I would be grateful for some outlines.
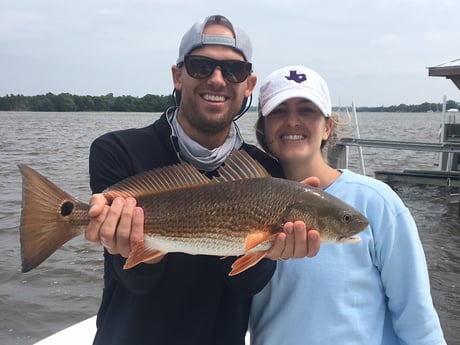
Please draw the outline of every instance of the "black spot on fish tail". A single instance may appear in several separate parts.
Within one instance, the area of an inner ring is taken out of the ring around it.
[[[65,201],[61,206],[61,216],[65,217],[70,215],[72,212],[75,206],[71,201]]]

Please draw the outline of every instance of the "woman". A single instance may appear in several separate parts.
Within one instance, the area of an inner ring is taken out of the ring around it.
[[[250,320],[251,344],[257,345],[304,344],[372,344],[445,344],[438,316],[433,306],[425,257],[415,222],[409,211],[398,196],[383,182],[345,170],[335,170],[324,160],[323,149],[334,128],[329,91],[326,83],[316,72],[303,66],[289,66],[273,72],[261,87],[259,98],[259,118],[256,126],[258,143],[280,161],[286,178],[299,181],[311,176],[319,176],[321,188],[352,205],[368,218],[370,225],[360,234],[361,240],[360,244],[338,245],[324,245],[316,257],[308,260],[296,259],[279,262],[275,274],[263,291],[254,297]]]

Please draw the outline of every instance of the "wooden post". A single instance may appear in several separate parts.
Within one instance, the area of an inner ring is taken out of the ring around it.
[[[333,146],[328,148],[326,155],[327,156],[326,158],[329,165],[336,169],[347,169],[348,167],[348,147],[349,146],[338,143],[337,144]]]

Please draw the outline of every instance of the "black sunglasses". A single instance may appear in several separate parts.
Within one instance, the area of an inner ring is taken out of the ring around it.
[[[248,77],[252,70],[252,64],[246,61],[234,60],[217,60],[203,56],[195,55],[185,55],[183,65],[184,63],[187,73],[192,77],[196,79],[204,79],[209,77],[214,72],[215,68],[219,66],[221,68],[221,72],[226,81],[233,83],[241,83]],[[182,63],[177,65],[181,68]]]

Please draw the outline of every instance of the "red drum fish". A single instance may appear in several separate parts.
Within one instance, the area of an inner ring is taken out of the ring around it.
[[[106,189],[103,194],[110,202],[117,197],[135,197],[138,205],[144,209],[144,240],[135,245],[126,261],[124,268],[128,269],[165,253],[178,252],[226,257],[238,256],[232,266],[231,276],[237,274],[256,264],[263,258],[286,222],[300,220],[304,221],[307,227],[317,229],[320,233],[322,242],[345,243],[356,243],[361,239],[356,235],[369,225],[367,219],[352,207],[320,189],[298,182],[271,177],[267,171],[244,151],[234,151],[219,169],[216,177],[208,178],[190,164],[186,163],[156,169],[130,177]],[[83,233],[89,221],[88,210],[89,206],[68,194],[27,165],[19,165],[23,178],[23,199],[20,232],[22,271],[26,272],[38,266],[66,242]]]

